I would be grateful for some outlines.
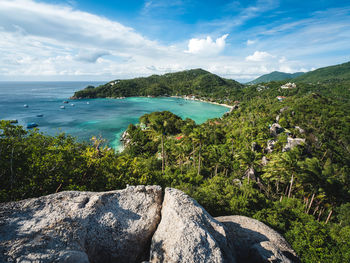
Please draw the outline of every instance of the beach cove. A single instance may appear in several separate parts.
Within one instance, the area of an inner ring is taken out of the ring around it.
[[[74,82],[0,82],[0,119],[17,119],[19,125],[27,126],[25,124],[34,122],[38,124],[40,131],[46,134],[55,135],[62,131],[75,137],[80,141],[88,141],[94,136],[100,136],[107,140],[108,145],[118,150],[121,148],[120,138],[121,134],[125,131],[130,123],[136,124],[142,115],[150,112],[168,110],[184,119],[191,118],[198,124],[202,123],[211,118],[221,117],[229,108],[222,106],[195,100],[186,100],[181,98],[165,97],[150,98],[144,97],[132,97],[121,99],[93,99],[71,100],[67,99],[77,90],[81,89],[90,84],[96,85],[100,83]],[[27,104],[28,108],[23,107]]]

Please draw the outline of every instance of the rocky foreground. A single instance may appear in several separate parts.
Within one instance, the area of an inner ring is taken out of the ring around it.
[[[166,187],[164,194],[160,186],[133,186],[122,190],[98,193],[90,192],[64,192],[22,201],[0,204],[0,262],[81,263],[136,262],[239,262],[300,262],[296,254],[282,236],[261,222],[250,218],[241,216],[211,217],[197,202],[178,190]]]

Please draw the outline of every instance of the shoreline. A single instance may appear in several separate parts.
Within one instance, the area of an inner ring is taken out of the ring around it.
[[[198,101],[212,104],[225,107],[230,109],[231,110],[235,107],[227,104],[221,104],[217,102],[207,101],[202,99],[192,98],[184,96],[170,96],[168,97],[179,99],[194,101]],[[117,147],[114,147],[112,146],[113,149],[118,152],[121,153],[124,151],[125,147],[125,146],[121,139],[122,138],[124,133],[126,130],[119,136],[119,139],[118,139],[121,143],[122,144]],[[144,98],[148,98],[150,97],[144,96],[139,96],[138,97]],[[138,98],[136,97],[125,97],[122,99],[129,98]],[[167,98],[164,96],[158,96],[160,97]],[[120,99],[118,98],[110,98],[113,99]]]
[[[184,96],[169,96],[173,98],[178,98],[186,100],[198,101],[212,104],[221,106],[231,109],[235,106],[233,106],[226,104],[216,102],[208,101],[202,99],[192,98]]]
[[[157,96],[165,98],[168,97],[174,98],[187,100],[194,101],[198,101],[202,102],[216,105],[225,107],[231,109],[234,107],[234,106],[222,103],[221,103],[195,98],[184,96]],[[96,98],[77,98],[73,96],[68,98],[71,100],[90,99],[119,99],[136,98],[138,97],[143,98],[156,98],[158,97],[140,96],[121,97],[114,97]]]

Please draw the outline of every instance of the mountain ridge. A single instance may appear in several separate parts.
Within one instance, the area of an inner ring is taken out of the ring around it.
[[[289,79],[293,79],[306,73],[302,72],[288,73],[277,71],[273,71],[273,72],[263,75],[247,83],[248,84],[256,84],[269,82],[274,81],[280,81]]]
[[[335,80],[337,81],[350,80],[350,62],[346,62],[346,63],[339,64],[320,68],[317,69],[306,73],[296,78],[295,79],[296,82],[321,82]]]
[[[90,98],[113,97],[149,96],[186,95],[193,95],[201,97],[206,97],[215,98],[224,97],[234,89],[236,93],[245,86],[234,80],[223,78],[202,69],[193,69],[172,73],[167,73],[163,75],[152,75],[148,77],[144,77],[122,80],[117,80],[111,81],[103,85],[96,87],[88,87],[83,90],[75,92],[73,98]]]

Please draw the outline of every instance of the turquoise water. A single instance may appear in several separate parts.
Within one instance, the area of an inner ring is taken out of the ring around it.
[[[43,132],[47,134],[54,135],[63,132],[77,137],[79,141],[88,140],[93,136],[101,136],[106,139],[108,144],[116,149],[120,148],[120,137],[130,123],[136,124],[141,116],[146,113],[168,110],[184,119],[189,118],[193,119],[197,124],[203,123],[208,119],[222,116],[229,109],[224,107],[207,103],[167,97],[153,98],[136,97],[123,99],[97,99],[69,100],[68,98],[73,95],[74,91],[80,90],[88,85],[98,85],[103,83],[93,82],[0,82],[0,119],[17,119],[20,125],[26,126],[27,123],[34,122],[38,124],[38,128]],[[24,103],[28,105],[28,108],[23,107]],[[42,113],[44,117],[36,117]],[[63,103],[63,101],[69,101],[69,103]],[[60,108],[63,105],[65,109]]]

